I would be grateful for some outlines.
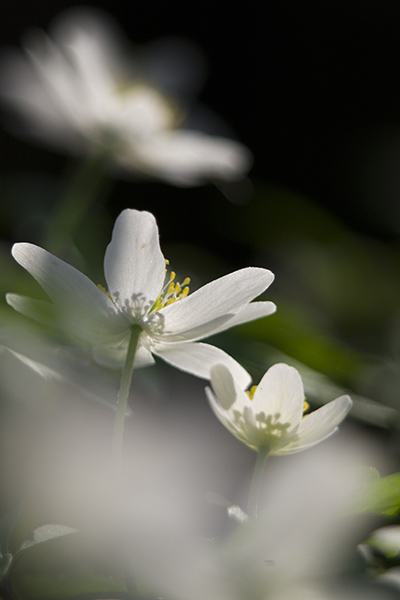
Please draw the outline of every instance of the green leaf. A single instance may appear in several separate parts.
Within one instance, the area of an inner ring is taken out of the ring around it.
[[[84,594],[94,594],[93,598],[116,598],[120,592],[126,592],[126,585],[123,571],[116,562],[114,557],[110,556],[106,546],[100,538],[93,539],[82,533],[61,525],[47,525],[38,528],[23,543],[15,555],[9,571],[9,579],[12,590],[17,597],[26,600],[63,600],[75,596],[84,598]]]
[[[400,472],[395,474],[381,478],[377,478],[376,474],[367,481],[365,494],[361,505],[359,508],[359,512],[378,514],[388,516],[392,516],[400,513]]]
[[[34,530],[24,541],[18,549],[16,554],[34,545],[45,542],[52,539],[62,536],[77,532],[77,530],[72,528],[68,526],[57,524],[46,524]]]

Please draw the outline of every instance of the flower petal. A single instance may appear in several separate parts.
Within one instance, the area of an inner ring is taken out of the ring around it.
[[[290,454],[304,450],[316,444],[325,439],[332,434],[351,409],[352,402],[349,396],[344,395],[329,403],[303,418],[296,435],[292,442],[274,454]]]
[[[210,375],[210,380],[216,399],[224,410],[228,410],[235,402],[237,393],[233,378],[229,370],[223,364],[217,364],[211,368]]]
[[[130,307],[133,302],[141,306],[141,315],[146,314],[150,309],[161,292],[165,276],[165,260],[160,249],[158,227],[154,217],[150,212],[127,209],[120,214],[115,223],[111,241],[106,250],[104,262],[105,277],[109,290],[113,297],[118,298],[122,307]]]
[[[279,413],[279,421],[282,423],[290,423],[290,428],[288,432],[299,425],[303,413],[304,391],[301,377],[296,369],[285,364],[281,363],[274,365],[266,372],[256,390],[252,402],[252,409],[254,413],[263,412],[267,415],[275,415]]]
[[[267,301],[262,302],[260,301],[250,303],[240,310],[232,317],[210,333],[209,335],[214,335],[232,327],[268,316],[276,312],[277,307],[273,302]]]
[[[252,156],[249,150],[242,144],[222,137],[212,136],[193,130],[184,130],[177,132],[164,132],[154,137],[146,144],[141,145],[139,149],[141,161],[145,170],[176,185],[186,186],[201,184],[205,179],[214,178],[229,181],[240,179],[250,169],[252,162]]]
[[[92,342],[94,338],[99,342],[100,338],[117,336],[123,333],[130,324],[106,294],[99,289],[90,279],[73,267],[39,247],[28,243],[18,243],[13,246],[12,253],[16,261],[22,266],[36,279],[56,305],[60,308],[60,316],[64,327],[80,337]]]
[[[226,366],[232,374],[239,386],[246,388],[251,382],[251,378],[245,369],[230,356],[222,350],[216,347],[207,344],[199,343],[186,343],[184,344],[175,344],[168,348],[163,348],[160,350],[153,350],[153,354],[161,358],[171,365],[201,378],[208,379],[210,378],[211,367],[216,364],[221,364]]]
[[[55,305],[46,301],[36,300],[17,294],[8,293],[6,296],[6,301],[13,309],[27,317],[33,319],[38,322],[45,325],[53,325],[59,328],[59,311]]]
[[[160,310],[159,313],[163,320],[163,332],[158,338],[164,342],[192,341],[209,335],[228,327],[228,322],[238,313],[242,312],[251,300],[258,296],[272,283],[274,276],[268,269],[248,267],[229,274],[205,285],[185,298]],[[263,307],[260,312],[264,313],[270,309],[263,302]],[[251,308],[248,314],[254,314]],[[241,322],[240,315],[236,323]]]
[[[114,347],[108,345],[100,346],[96,346],[93,350],[93,358],[101,365],[113,368],[119,368],[123,367],[127,353],[127,344]],[[155,361],[149,351],[144,346],[138,346],[135,356],[134,368],[149,366],[155,363]]]

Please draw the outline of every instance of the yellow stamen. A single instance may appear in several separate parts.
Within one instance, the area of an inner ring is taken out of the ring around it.
[[[188,285],[190,282],[190,278],[186,277],[182,283],[175,282],[176,275],[175,271],[171,271],[168,279],[161,293],[154,304],[152,308],[153,311],[157,311],[186,297],[189,293],[189,289]],[[169,261],[165,259],[165,264],[168,265]],[[167,277],[167,267],[164,271]]]
[[[107,291],[105,287],[104,287],[100,284],[98,284],[97,287],[112,300],[112,297],[108,291]]]
[[[257,388],[257,385],[253,385],[246,393],[248,396],[250,400],[252,400],[254,396],[254,394]]]
[[[309,415],[305,415],[304,413],[310,409],[310,406],[308,402],[304,399],[303,404],[303,418],[304,418]]]

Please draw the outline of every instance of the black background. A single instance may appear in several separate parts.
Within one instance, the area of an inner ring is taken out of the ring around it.
[[[181,36],[198,42],[207,57],[209,72],[200,100],[224,118],[256,156],[252,177],[288,187],[305,194],[336,213],[356,230],[391,235],[400,228],[392,219],[400,194],[400,178],[398,174],[400,162],[400,100],[399,72],[400,46],[400,5],[397,1],[373,0],[279,1],[226,3],[206,0],[200,3],[153,0],[130,2],[102,0],[85,3],[105,9],[115,17],[133,41],[141,43],[163,36]],[[1,22],[1,41],[4,45],[17,44],[26,28],[33,26],[47,28],[52,18],[61,10],[77,3],[53,0],[45,2],[15,2],[3,10]],[[19,169],[61,170],[60,157],[11,137],[3,131],[1,135],[0,167],[4,171]],[[381,211],[390,215],[382,218]]]

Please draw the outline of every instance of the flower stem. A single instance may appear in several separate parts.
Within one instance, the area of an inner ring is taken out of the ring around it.
[[[112,453],[113,463],[117,472],[119,470],[122,456],[123,436],[125,416],[132,377],[135,356],[138,344],[140,334],[142,330],[139,325],[132,325],[130,329],[131,331],[129,344],[126,358],[121,378],[120,390],[118,395],[115,420],[114,425]]]
[[[97,196],[104,193],[107,169],[111,158],[110,151],[92,153],[81,163],[73,174],[70,183],[55,212],[49,223],[44,245],[50,251],[58,253],[66,246],[86,215]]]
[[[257,457],[254,469],[250,490],[248,504],[248,512],[250,516],[257,516],[260,495],[263,477],[264,469],[271,450],[267,447],[261,447],[258,451]]]

